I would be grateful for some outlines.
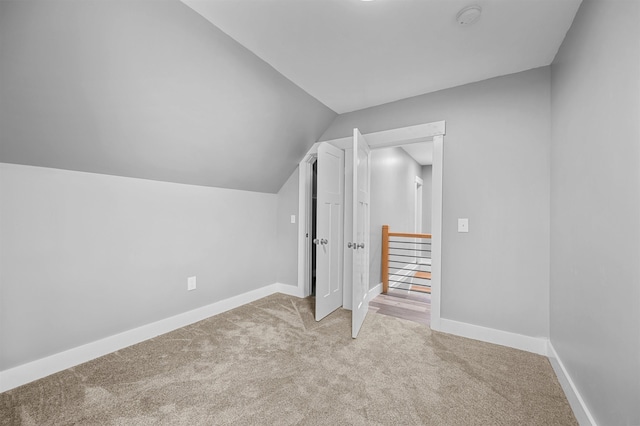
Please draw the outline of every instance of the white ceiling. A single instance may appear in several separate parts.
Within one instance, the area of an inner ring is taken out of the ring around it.
[[[426,165],[433,165],[433,142],[420,142],[422,143],[417,143],[406,145],[401,146],[417,163],[423,166]]]
[[[477,81],[551,64],[582,0],[378,0],[374,1],[346,0],[181,0],[311,95],[339,114]],[[470,26],[460,26],[455,19],[458,10],[472,4],[481,5],[483,13],[479,21]]]

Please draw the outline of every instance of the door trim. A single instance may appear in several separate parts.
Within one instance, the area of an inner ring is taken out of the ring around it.
[[[372,149],[430,141],[434,143],[432,178],[432,258],[431,329],[440,331],[441,271],[442,214],[443,154],[443,144],[446,131],[446,121],[440,121],[363,134]],[[317,152],[318,142],[312,146],[299,164],[299,219],[298,234],[298,292],[306,297],[309,293],[305,278],[307,265],[305,261],[306,251],[306,241],[305,234],[307,226],[307,192],[310,160]],[[352,142],[352,135],[348,137],[325,141],[343,149],[349,147]]]
[[[317,158],[317,144],[314,145],[315,150],[310,150],[299,164],[299,188],[298,229],[298,293],[306,297],[311,296],[311,231],[312,210],[308,207],[311,205],[313,172],[312,167]]]
[[[443,174],[443,148],[444,134],[434,137],[432,176],[432,218],[431,223],[432,245],[432,261],[431,270],[432,274],[431,285],[431,318],[430,325],[431,329],[437,331],[441,330],[441,290],[442,228],[442,222]]]

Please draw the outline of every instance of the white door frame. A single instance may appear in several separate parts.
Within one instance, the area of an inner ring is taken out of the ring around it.
[[[414,226],[413,233],[420,234],[422,233],[423,203],[422,191],[423,189],[423,179],[417,176],[415,177],[414,194]],[[419,250],[423,247],[419,244],[423,241],[419,237],[414,240],[415,257],[414,262],[418,263],[419,259],[422,254]]]
[[[417,176],[415,177],[414,206],[414,233],[422,233],[423,202],[422,190],[423,190],[423,179]]]
[[[298,252],[298,294],[306,297],[311,294],[312,280],[311,272],[312,254],[311,246],[312,240],[312,230],[311,226],[312,214],[311,202],[312,202],[313,165],[317,159],[317,146],[315,152],[309,152],[299,166],[299,198],[300,204],[304,203],[304,209],[299,208],[299,221],[298,230],[299,234],[302,232],[302,239],[299,235]],[[304,274],[301,287],[300,272]],[[300,189],[302,185],[305,185],[304,191]]]
[[[446,130],[445,121],[434,122],[371,133],[364,134],[369,144],[372,149],[433,141],[432,198],[432,268],[431,291],[431,329],[440,331],[441,259],[442,225],[442,192],[443,170],[443,143]],[[307,224],[309,219],[307,198],[310,160],[317,152],[318,143],[315,143],[299,164],[299,190],[298,263],[298,293],[308,297],[310,288],[307,284],[307,249],[308,245],[306,240]],[[343,149],[349,148],[352,143],[352,135],[343,138],[325,141]]]

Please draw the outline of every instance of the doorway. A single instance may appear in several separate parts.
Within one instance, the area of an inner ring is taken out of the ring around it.
[[[414,209],[414,233],[422,233],[423,211],[423,180],[419,176],[415,176],[415,186]]]
[[[445,122],[442,121],[370,133],[364,135],[372,148],[390,147],[428,141],[432,141],[434,145],[433,158],[433,182],[432,251],[432,281],[431,328],[436,330],[440,328],[441,240],[442,205],[442,177],[443,145],[445,130]],[[300,178],[299,195],[299,215],[301,219],[299,224],[298,279],[298,287],[301,294],[305,296],[311,295],[313,290],[313,282],[312,237],[313,229],[313,166],[319,143],[315,143],[300,164],[299,173]],[[352,142],[351,136],[326,142],[338,148],[348,149]],[[351,278],[345,275],[344,294],[351,294],[352,288]],[[369,300],[381,293],[381,285],[370,289],[367,296]],[[350,309],[349,301],[343,299],[343,308]]]
[[[383,282],[383,294],[378,295],[370,302],[370,312],[405,319],[429,326],[430,321],[430,278],[431,238],[423,235],[423,211],[430,219],[430,179],[423,180],[422,176],[431,171],[431,153],[434,147],[430,141],[403,146],[377,149],[372,152],[371,229],[372,250],[371,263],[371,285]],[[423,201],[427,204],[423,210],[422,205]],[[424,229],[431,229],[427,224]]]
[[[310,198],[311,205],[307,207],[311,210],[310,224],[311,232],[311,236],[308,240],[309,245],[308,250],[310,250],[311,256],[310,262],[311,266],[310,271],[311,275],[309,278],[310,286],[310,295],[315,297],[316,293],[316,252],[317,246],[313,242],[317,237],[317,168],[317,157],[315,157],[312,164],[311,191],[311,200]]]

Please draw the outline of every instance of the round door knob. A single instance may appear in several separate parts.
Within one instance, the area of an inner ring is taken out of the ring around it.
[[[317,245],[320,244],[320,240],[318,238],[314,238],[316,239],[313,239],[313,243]]]
[[[328,242],[328,240],[326,239],[321,239],[320,242],[322,244],[327,244]]]
[[[361,243],[357,245],[357,248],[364,248],[365,246],[365,244],[363,243]]]

